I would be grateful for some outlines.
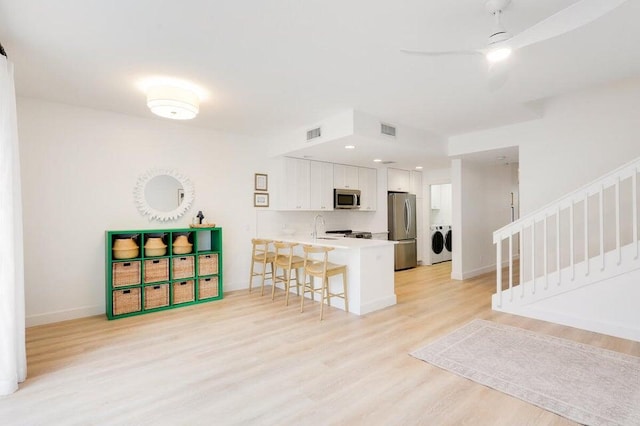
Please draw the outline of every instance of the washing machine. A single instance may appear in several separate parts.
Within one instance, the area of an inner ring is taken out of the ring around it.
[[[433,264],[438,263],[444,261],[445,241],[444,226],[440,225],[433,225],[430,227],[431,231],[431,263]]]
[[[450,261],[452,258],[452,232],[451,225],[445,225],[443,230],[444,238],[444,248],[442,257],[444,261]]]

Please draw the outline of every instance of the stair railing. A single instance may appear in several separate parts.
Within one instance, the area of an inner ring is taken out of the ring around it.
[[[531,287],[532,294],[536,293],[536,260],[541,261],[544,289],[548,289],[549,277],[548,263],[549,259],[548,231],[547,222],[555,220],[555,263],[557,270],[557,286],[561,286],[561,255],[568,254],[571,279],[575,278],[576,263],[574,257],[582,249],[584,256],[585,275],[589,275],[589,260],[595,256],[589,256],[589,241],[598,234],[599,241],[599,251],[596,256],[600,256],[602,271],[606,267],[605,262],[604,222],[605,210],[604,192],[609,188],[614,187],[615,247],[617,263],[621,263],[621,228],[620,223],[621,207],[620,186],[622,181],[631,178],[631,222],[632,242],[635,246],[635,260],[639,256],[638,235],[638,207],[637,198],[638,172],[640,168],[640,158],[637,158],[588,184],[501,228],[493,233],[493,241],[496,246],[496,272],[497,308],[502,306],[503,289],[502,276],[503,261],[502,256],[504,240],[507,240],[508,286],[508,300],[513,301],[515,285],[520,284],[521,297],[525,297],[525,288],[523,276],[526,261],[530,267],[532,280]],[[574,221],[574,209],[579,203],[583,203],[584,239],[582,247],[578,247],[580,240],[576,241]],[[589,198],[597,195],[598,217],[598,225],[596,230],[589,226]],[[568,244],[561,248],[561,213],[568,209],[569,229]],[[514,284],[514,241],[516,237],[519,248],[519,283]],[[542,241],[536,241],[536,224],[542,224],[544,231]],[[530,229],[530,240],[525,248],[524,231]],[[542,260],[536,255],[536,248],[542,246]],[[523,260],[523,252],[526,248],[528,252]]]

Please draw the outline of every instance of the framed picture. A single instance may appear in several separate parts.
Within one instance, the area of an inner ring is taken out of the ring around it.
[[[269,194],[267,193],[254,193],[254,207],[269,207]]]
[[[257,173],[255,175],[255,190],[258,191],[268,191],[268,178],[267,174],[263,174]]]

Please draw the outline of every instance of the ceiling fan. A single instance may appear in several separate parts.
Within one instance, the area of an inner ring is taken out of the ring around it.
[[[501,22],[501,16],[512,0],[487,0],[485,5],[488,12],[496,18],[486,46],[471,50],[445,51],[429,51],[405,49],[400,50],[405,53],[417,55],[432,56],[463,55],[479,55],[484,56],[489,64],[489,84],[491,89],[496,89],[506,82],[506,70],[504,63],[512,52],[533,44],[558,36],[578,28],[595,20],[624,3],[628,0],[580,0],[513,36],[506,31]]]

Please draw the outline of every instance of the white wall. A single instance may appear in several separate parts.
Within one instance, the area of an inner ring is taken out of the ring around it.
[[[519,145],[520,167],[520,213],[524,215],[572,191],[640,155],[640,78],[634,78],[603,87],[568,95],[550,100],[543,105],[544,113],[543,119],[452,137],[449,143],[449,155],[455,155],[515,145]]]
[[[163,119],[135,117],[24,98],[18,98],[18,119],[21,155],[24,214],[26,301],[27,324],[31,325],[103,313],[105,308],[105,262],[104,231],[112,230],[167,228],[188,226],[189,218],[199,210],[204,211],[205,219],[223,228],[224,269],[224,289],[229,290],[247,287],[247,274],[250,256],[250,239],[255,233],[255,210],[253,206],[253,174],[260,171],[265,157],[260,144],[247,138],[186,126]],[[173,223],[150,222],[138,212],[133,202],[133,188],[139,175],[153,167],[171,167],[188,175],[195,185],[196,198],[193,206],[186,216]]]

